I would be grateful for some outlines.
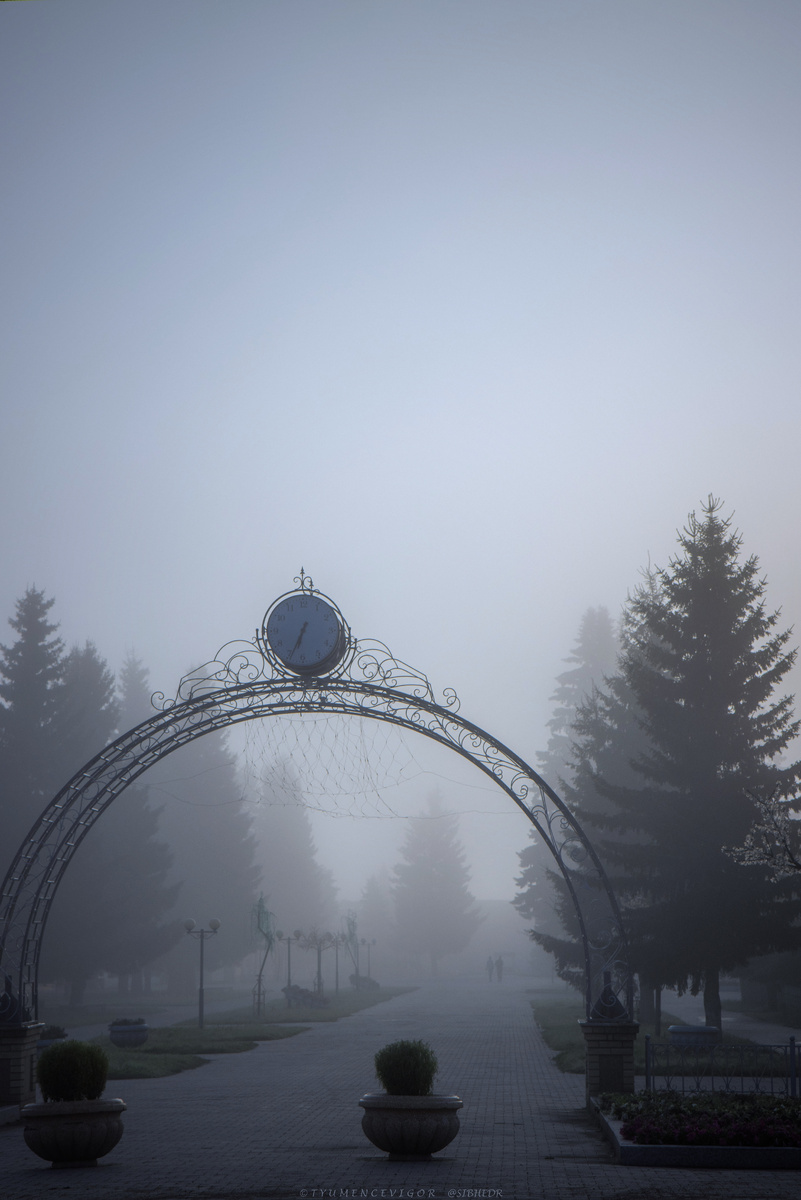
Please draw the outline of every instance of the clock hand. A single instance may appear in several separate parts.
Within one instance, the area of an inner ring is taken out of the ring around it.
[[[302,626],[299,635],[295,644],[291,652],[292,656],[300,648],[302,641],[303,637],[308,626],[308,621],[305,621]]]

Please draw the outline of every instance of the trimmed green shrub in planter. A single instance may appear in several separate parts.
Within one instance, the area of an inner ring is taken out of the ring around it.
[[[462,1107],[462,1100],[456,1095],[434,1095],[431,1088],[438,1068],[437,1057],[428,1044],[420,1040],[392,1042],[375,1055],[374,1064],[377,1077],[386,1089],[385,1093],[369,1093],[361,1097],[359,1104],[363,1110],[362,1127],[368,1139],[380,1149],[388,1152],[390,1160],[426,1160],[449,1144],[459,1131],[458,1109]]]
[[[45,1101],[73,1101],[98,1099],[105,1088],[108,1070],[108,1055],[98,1046],[75,1040],[71,1040],[48,1047],[40,1056],[37,1066],[37,1079]]]
[[[403,1095],[426,1096],[432,1094],[433,1081],[438,1069],[437,1058],[428,1044],[420,1040],[414,1041],[402,1040],[387,1045],[375,1055],[375,1074],[389,1095]]]

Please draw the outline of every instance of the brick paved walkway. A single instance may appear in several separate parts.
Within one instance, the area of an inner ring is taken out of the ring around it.
[[[52,1171],[25,1148],[20,1125],[0,1128],[0,1197],[4,1200],[275,1200],[419,1196],[440,1200],[496,1195],[501,1200],[775,1200],[799,1196],[801,1183],[796,1172],[695,1171],[617,1167],[583,1110],[583,1078],[560,1074],[536,1029],[523,985],[510,979],[509,986],[476,983],[454,992],[452,984],[433,984],[330,1025],[321,1024],[294,1038],[261,1045],[253,1052],[216,1057],[204,1068],[158,1081],[122,1081],[109,1085],[108,1095],[122,1095],[128,1105],[125,1134],[119,1146],[95,1169]],[[359,1095],[378,1086],[372,1076],[372,1056],[381,1045],[400,1037],[422,1037],[432,1042],[441,1064],[436,1089],[460,1093],[465,1103],[459,1137],[431,1163],[391,1163],[367,1142],[360,1128]]]

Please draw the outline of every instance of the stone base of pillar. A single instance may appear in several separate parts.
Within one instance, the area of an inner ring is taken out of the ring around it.
[[[37,1044],[44,1024],[40,1022],[27,1022],[20,1025],[0,1025],[0,1108],[12,1105],[22,1105],[36,1101],[36,1078]]]
[[[640,1024],[632,1022],[610,1022],[598,1020],[579,1021],[585,1038],[586,1054],[586,1099],[599,1096],[603,1092],[633,1093],[635,1089],[634,1062],[634,1045]]]

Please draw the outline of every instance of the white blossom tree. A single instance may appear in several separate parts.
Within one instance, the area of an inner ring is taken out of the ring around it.
[[[757,816],[742,844],[736,847],[726,847],[725,851],[731,859],[745,866],[764,866],[769,869],[771,881],[778,882],[801,871],[801,822],[791,816],[791,812],[798,807],[799,802],[784,798],[775,790],[766,796],[748,792],[748,796],[756,808]]]

